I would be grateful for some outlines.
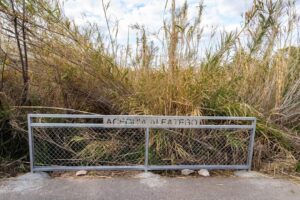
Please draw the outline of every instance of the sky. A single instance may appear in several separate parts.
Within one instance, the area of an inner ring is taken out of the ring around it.
[[[149,32],[154,32],[160,29],[163,24],[163,19],[166,15],[165,4],[166,0],[111,0],[108,12],[109,19],[113,22],[119,20],[119,27],[118,42],[125,44],[127,40],[128,27],[135,24],[144,25]],[[251,0],[204,0],[204,4],[205,8],[203,18],[203,22],[205,26],[217,26],[229,30],[234,30],[241,26],[242,19],[241,14],[250,7]],[[65,14],[68,18],[74,20],[77,25],[84,26],[88,23],[96,23],[106,31],[106,24],[102,7],[101,0],[60,0],[63,6]],[[192,19],[197,13],[197,8],[200,0],[187,0],[189,7],[189,18]],[[136,31],[130,29],[130,33],[131,42],[134,42]],[[176,0],[177,6],[182,5],[186,0]],[[108,2],[108,0],[103,1]]]

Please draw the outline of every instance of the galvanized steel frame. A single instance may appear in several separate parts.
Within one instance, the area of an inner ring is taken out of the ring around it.
[[[226,170],[251,170],[256,126],[256,117],[238,117],[216,116],[193,116],[189,117],[185,116],[152,116],[130,115],[92,115],[58,114],[28,114],[28,128],[29,146],[30,164],[31,172],[44,171],[61,171],[84,170],[141,170],[145,171],[152,170],[172,170],[191,169]],[[34,147],[32,127],[78,127],[82,128],[86,127],[93,128],[141,128],[145,129],[145,158],[144,165],[126,166],[42,166],[34,166]],[[247,163],[243,165],[149,165],[148,161],[149,141],[149,128],[159,128],[163,129],[170,128],[180,128],[215,129],[250,129],[250,138],[248,150]],[[148,117],[158,118],[181,119],[183,118],[203,120],[229,120],[248,121],[252,123],[249,125],[187,125],[189,126],[181,125],[175,125],[143,124],[109,124],[87,123],[37,123],[32,121],[33,118],[54,118],[77,119],[75,118],[84,119],[94,119],[108,117],[128,117],[133,118]]]

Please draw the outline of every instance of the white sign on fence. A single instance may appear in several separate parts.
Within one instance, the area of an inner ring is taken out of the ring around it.
[[[106,116],[108,117],[103,117],[103,123],[106,124],[110,125],[114,124],[123,125],[169,125],[190,126],[195,126],[200,125],[202,120],[201,119],[197,119],[194,117],[171,117],[165,116],[167,117],[161,116],[156,116],[158,117],[150,116]]]

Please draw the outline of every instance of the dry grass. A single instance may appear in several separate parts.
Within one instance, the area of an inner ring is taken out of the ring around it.
[[[0,7],[1,11],[0,55],[1,93],[6,97],[0,99],[1,139],[1,152],[4,157],[22,157],[27,148],[24,141],[26,126],[24,114],[28,112],[49,112],[53,113],[53,109],[38,109],[33,106],[59,107],[104,114],[140,114],[256,116],[258,120],[254,159],[254,168],[278,173],[286,170],[290,172],[300,159],[299,150],[300,140],[299,135],[300,125],[300,59],[299,36],[299,14],[295,8],[295,2],[278,0],[274,1],[257,0],[253,6],[244,15],[244,24],[236,31],[228,32],[217,29],[211,30],[209,46],[205,48],[200,45],[208,38],[203,38],[205,28],[202,24],[202,16],[205,2],[200,2],[198,16],[192,20],[187,18],[188,4],[176,8],[175,0],[166,5],[166,9],[171,8],[170,17],[163,20],[163,34],[156,35],[163,45],[156,47],[155,42],[151,40],[146,28],[137,25],[133,28],[138,32],[136,50],[128,46],[122,48],[112,36],[106,41],[96,24],[81,30],[61,14],[61,9],[54,1],[36,0],[29,2],[26,17],[30,83],[29,104],[30,109],[17,107],[23,89],[18,57],[11,19],[12,14],[9,1],[1,1]],[[10,156],[10,150],[15,142],[21,144],[23,151]],[[277,163],[281,163],[266,168],[266,163]],[[112,31],[118,29],[108,25]],[[22,16],[21,9],[17,16]],[[106,12],[110,13],[103,3]]]

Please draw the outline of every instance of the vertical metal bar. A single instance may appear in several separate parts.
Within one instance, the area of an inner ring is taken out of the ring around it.
[[[256,120],[255,118],[252,122],[252,126],[253,126],[251,130],[250,137],[249,145],[248,150],[248,154],[247,163],[248,169],[250,172],[251,168],[253,155],[254,141],[255,137],[256,125]]]
[[[145,165],[144,163],[145,167],[145,172],[149,171],[148,170],[148,166],[149,158],[148,154],[149,156],[149,128],[146,128],[145,135]]]
[[[29,115],[27,116],[28,124],[28,132],[29,148],[30,164],[31,173],[33,173],[33,165],[34,161],[33,148],[33,143],[32,130],[31,125],[32,121],[31,120],[31,116]]]

